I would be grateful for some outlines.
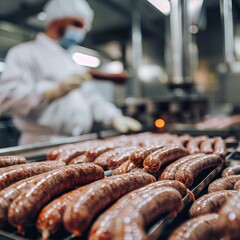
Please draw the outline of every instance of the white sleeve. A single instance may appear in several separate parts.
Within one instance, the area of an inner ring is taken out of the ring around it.
[[[117,117],[122,115],[122,114],[121,110],[117,108],[114,104],[108,101],[97,91],[93,82],[90,81],[86,83],[86,86],[84,86],[84,91],[86,95],[86,97],[91,104],[93,116],[94,121],[97,122],[102,123],[107,126],[111,125],[113,119]]]
[[[16,115],[24,116],[28,115],[31,110],[39,109],[45,106],[46,104],[43,99],[43,94],[47,88],[53,84],[46,80],[44,80],[37,82],[34,76],[33,72],[32,62],[29,56],[25,51],[21,51],[21,49],[17,49],[13,48],[8,54],[6,60],[6,67],[4,71],[0,80],[0,99],[1,111]]]

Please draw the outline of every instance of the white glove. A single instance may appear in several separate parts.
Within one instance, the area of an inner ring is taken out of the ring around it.
[[[119,117],[113,119],[112,126],[114,129],[120,132],[125,133],[129,131],[129,130],[134,131],[139,131],[143,128],[142,127],[141,123],[134,119],[130,117],[123,116],[119,116]]]
[[[50,102],[63,96],[75,89],[80,87],[86,80],[91,79],[91,75],[89,74],[85,74],[83,75],[73,75],[61,81],[50,88],[44,93],[44,98],[48,101]]]

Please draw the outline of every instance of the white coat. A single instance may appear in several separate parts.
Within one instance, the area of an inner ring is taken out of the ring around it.
[[[78,65],[73,61],[68,52],[48,37],[43,33],[37,35],[36,39],[31,42],[21,44],[11,49],[8,54],[6,60],[6,67],[4,72],[0,81],[0,109],[12,116],[17,127],[22,133],[21,144],[27,144],[50,140],[57,136],[75,136],[90,131],[94,122],[100,122],[106,125],[110,125],[113,118],[121,115],[121,111],[115,107],[112,103],[106,101],[94,88],[94,81],[86,81],[81,87],[56,100],[51,103],[47,103],[43,98],[43,94],[46,90],[57,82],[62,80],[74,74],[84,74],[89,69]]]

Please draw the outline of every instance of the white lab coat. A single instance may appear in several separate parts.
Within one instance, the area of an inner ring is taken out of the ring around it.
[[[37,35],[35,41],[21,44],[11,49],[8,54],[6,60],[6,67],[4,72],[0,81],[0,107],[2,111],[11,114],[18,129],[22,132],[21,144],[26,144],[49,140],[64,136],[75,136],[80,134],[90,132],[94,121],[102,123],[106,125],[110,125],[113,118],[121,115],[121,111],[112,104],[108,102],[95,90],[93,81],[88,81],[79,88],[56,100],[49,104],[43,98],[43,94],[46,90],[57,82],[62,80],[74,74],[84,74],[88,69],[78,65],[73,61],[68,52],[63,49],[54,41],[45,35],[42,33]]]

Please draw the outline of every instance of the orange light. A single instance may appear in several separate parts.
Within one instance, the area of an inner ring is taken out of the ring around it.
[[[155,126],[158,128],[163,128],[165,125],[165,121],[162,119],[157,119],[155,122]]]

